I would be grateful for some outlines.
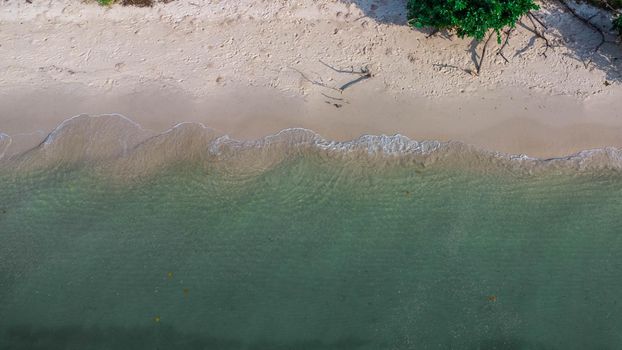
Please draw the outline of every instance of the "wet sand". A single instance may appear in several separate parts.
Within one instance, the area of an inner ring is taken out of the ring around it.
[[[17,89],[0,97],[1,130],[12,137],[13,141],[7,155],[18,153],[35,146],[62,121],[72,116],[85,113],[93,115],[112,113],[122,114],[155,132],[161,132],[181,122],[198,122],[238,139],[251,140],[275,133],[286,128],[299,127],[313,130],[328,139],[341,141],[353,139],[365,134],[380,135],[402,134],[416,140],[460,141],[488,150],[546,158],[568,155],[583,150],[610,146],[622,148],[622,99],[614,97],[597,97],[587,101],[578,101],[572,97],[554,96],[510,90],[481,92],[476,96],[456,96],[433,100],[423,97],[415,98],[358,90],[342,95],[343,100],[332,100],[321,95],[304,97],[263,88],[233,87],[224,89],[206,97],[191,97],[176,89],[163,90],[153,87],[140,92],[117,95],[110,93],[92,95],[82,93],[78,90],[54,89],[32,92]]]

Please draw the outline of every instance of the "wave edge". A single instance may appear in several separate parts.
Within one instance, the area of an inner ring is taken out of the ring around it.
[[[341,157],[354,157],[374,159],[409,159],[428,164],[446,161],[455,161],[464,165],[470,161],[474,164],[498,164],[536,168],[572,168],[578,170],[592,168],[622,170],[622,150],[614,147],[583,150],[566,156],[550,158],[539,158],[521,154],[512,154],[486,150],[458,141],[414,140],[404,135],[375,135],[367,134],[348,141],[328,140],[312,130],[301,128],[289,128],[255,140],[238,140],[201,123],[183,122],[159,133],[143,128],[140,124],[121,114],[88,115],[82,114],[66,119],[50,132],[38,146],[26,152],[4,157],[11,145],[11,136],[0,132],[0,162],[20,167],[33,168],[56,166],[63,164],[114,162],[118,161],[126,167],[132,167],[129,163],[153,156],[152,152],[160,152],[161,159],[156,162],[142,162],[142,166],[164,165],[168,162],[190,159],[230,160],[237,159],[237,164],[247,160],[255,166],[262,161],[273,165],[292,155],[307,151],[320,152],[326,155]]]

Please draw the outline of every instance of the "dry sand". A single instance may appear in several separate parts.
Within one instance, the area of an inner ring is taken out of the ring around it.
[[[544,42],[533,35],[527,18],[514,30],[504,51],[509,63],[496,53],[500,45],[491,39],[480,75],[472,75],[481,46],[443,32],[427,39],[428,33],[406,27],[403,1],[369,0],[340,1],[318,0],[176,1],[151,8],[103,7],[74,0],[39,1],[0,0],[0,131],[12,136],[10,155],[34,146],[63,119],[82,113],[121,113],[154,130],[164,130],[181,121],[201,122],[237,138],[256,138],[290,127],[307,127],[330,139],[345,140],[365,134],[402,134],[415,139],[458,140],[491,150],[543,157],[559,156],[585,149],[609,146],[622,147],[622,78],[616,57],[622,57],[621,45],[607,42],[597,53],[593,53],[600,37],[560,7],[551,3],[535,13],[549,27],[544,31],[553,46],[545,52]],[[335,90],[359,75],[337,72],[323,63],[345,70],[367,68],[374,75],[339,92]],[[581,4],[577,8],[596,23],[607,23],[607,14]]]

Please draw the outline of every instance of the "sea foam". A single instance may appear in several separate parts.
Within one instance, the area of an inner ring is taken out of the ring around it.
[[[453,165],[470,168],[501,168],[523,172],[552,169],[569,169],[576,170],[599,169],[622,170],[622,150],[612,147],[582,151],[568,156],[543,159],[527,156],[484,150],[456,141],[417,141],[402,135],[365,135],[349,141],[338,141],[325,139],[314,131],[302,128],[292,128],[255,140],[239,140],[199,123],[181,123],[163,132],[158,133],[144,128],[132,120],[120,114],[96,115],[79,115],[65,120],[57,127],[36,147],[25,152],[4,157],[12,142],[8,134],[0,134],[0,160],[3,168],[38,169],[68,165],[74,166],[87,165],[113,170],[121,168],[126,172],[142,172],[164,167],[168,164],[191,161],[209,164],[225,164],[242,169],[263,170],[292,157],[311,154],[338,159],[357,160],[368,162],[412,162],[422,165]]]

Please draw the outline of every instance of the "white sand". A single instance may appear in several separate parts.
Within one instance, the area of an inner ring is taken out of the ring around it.
[[[0,4],[0,131],[12,136],[12,153],[31,147],[62,120],[79,113],[121,113],[152,129],[163,130],[181,121],[198,121],[239,138],[255,138],[289,127],[306,127],[332,139],[349,139],[363,134],[400,133],[415,139],[460,140],[483,148],[547,157],[607,146],[622,147],[622,82],[616,57],[622,57],[621,45],[608,43],[597,53],[592,53],[599,36],[554,4],[535,12],[547,25],[546,35],[554,46],[543,55],[545,43],[519,24],[504,51],[509,63],[496,53],[499,45],[492,39],[479,77],[467,72],[475,70],[470,40],[440,34],[429,39],[426,32],[405,27],[403,1],[275,0],[216,1],[180,0],[150,8],[116,7],[107,8],[74,0],[43,1],[3,0]],[[319,82],[337,88],[358,76],[336,72],[323,65],[321,61],[342,69],[368,67],[374,76],[349,87],[342,93],[310,82]],[[606,15],[583,5],[579,9],[597,23],[607,23]]]

